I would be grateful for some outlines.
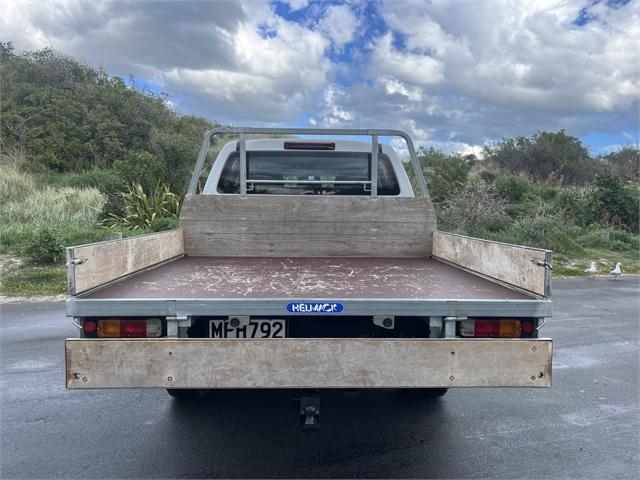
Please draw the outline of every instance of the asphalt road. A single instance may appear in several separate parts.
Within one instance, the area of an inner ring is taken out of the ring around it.
[[[186,405],[176,402],[162,390],[65,391],[63,339],[76,333],[60,302],[16,303],[0,305],[0,392],[1,478],[283,477],[562,478],[638,478],[640,437],[639,356],[639,278],[626,277],[617,282],[605,279],[556,281],[554,285],[554,317],[542,331],[555,340],[554,381],[553,389],[458,389],[435,401],[412,399],[389,390],[351,394],[332,392],[322,398],[322,430],[312,436],[298,430],[295,394],[289,391],[254,392],[240,391],[213,395]]]

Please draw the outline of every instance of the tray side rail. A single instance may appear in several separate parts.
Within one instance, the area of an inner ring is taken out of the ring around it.
[[[175,229],[168,231],[71,247],[66,248],[67,262],[67,286],[69,295],[76,295],[176,257],[182,256],[184,252],[183,229]]]
[[[552,264],[552,252],[549,250],[513,245],[444,232],[435,230],[433,234],[433,257],[464,269],[499,281],[545,298],[551,298]]]

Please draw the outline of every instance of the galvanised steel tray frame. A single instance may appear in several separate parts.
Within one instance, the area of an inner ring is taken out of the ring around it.
[[[552,313],[551,301],[546,299],[516,300],[494,299],[488,300],[432,299],[427,300],[415,299],[394,299],[286,298],[253,299],[247,298],[192,299],[188,298],[138,299],[85,299],[81,296],[68,299],[66,305],[67,315],[75,317],[126,316],[217,316],[240,315],[271,315],[279,317],[292,315],[287,310],[287,304],[291,302],[326,302],[341,303],[344,307],[343,311],[329,315],[348,316],[393,315],[398,316],[455,316],[530,317],[535,318],[550,317]],[[314,315],[314,313],[297,313],[294,315]]]

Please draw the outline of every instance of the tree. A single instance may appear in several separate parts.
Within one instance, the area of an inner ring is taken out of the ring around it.
[[[622,178],[608,169],[604,169],[596,175],[594,183],[595,188],[591,196],[591,203],[593,211],[603,222],[617,226],[625,227],[637,233],[639,232],[640,218],[640,185],[629,182],[625,182]]]
[[[599,157],[599,160],[607,165],[618,175],[627,180],[636,182],[640,182],[640,147],[637,145],[633,146],[627,146],[622,148],[615,152]]]
[[[169,107],[167,97],[137,87],[133,78],[127,83],[117,76],[111,77],[106,72],[58,54],[50,49],[14,55],[12,43],[1,43],[0,48],[1,62],[0,73],[3,82],[0,103],[2,148],[24,151],[32,169],[79,173],[96,169],[117,169],[125,180],[140,179],[150,189],[159,179],[178,191],[183,189],[198,151],[203,132],[211,127],[211,123],[201,118],[179,115]],[[151,170],[142,171],[137,165],[141,159]],[[125,164],[135,167],[130,172],[123,168]],[[152,182],[149,175],[158,175]]]
[[[597,170],[597,164],[589,155],[587,150],[583,147],[580,140],[562,130],[556,133],[546,132],[539,132],[530,138],[520,136],[513,139],[506,139],[494,146],[485,148],[485,157],[487,161],[504,171],[515,174],[525,174],[533,180],[548,182],[561,185],[583,185],[588,183]]]
[[[442,201],[456,194],[467,181],[470,172],[476,160],[474,155],[463,155],[455,153],[449,154],[440,151],[433,148],[427,149],[422,148],[418,153],[418,158],[427,179],[430,194],[433,200],[437,202]]]

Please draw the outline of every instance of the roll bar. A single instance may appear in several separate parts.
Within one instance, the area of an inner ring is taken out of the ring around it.
[[[215,135],[228,134],[239,134],[240,174],[240,194],[246,194],[247,190],[246,165],[246,135],[251,134],[284,135],[365,136],[371,136],[371,144],[372,164],[377,166],[378,150],[378,136],[385,136],[399,137],[405,140],[420,191],[423,197],[428,197],[428,191],[425,179],[419,164],[413,142],[407,133],[399,130],[343,129],[297,128],[263,128],[241,127],[216,127],[206,132],[188,188],[187,193],[194,194],[212,139]],[[371,196],[377,196],[377,168],[371,168]]]

